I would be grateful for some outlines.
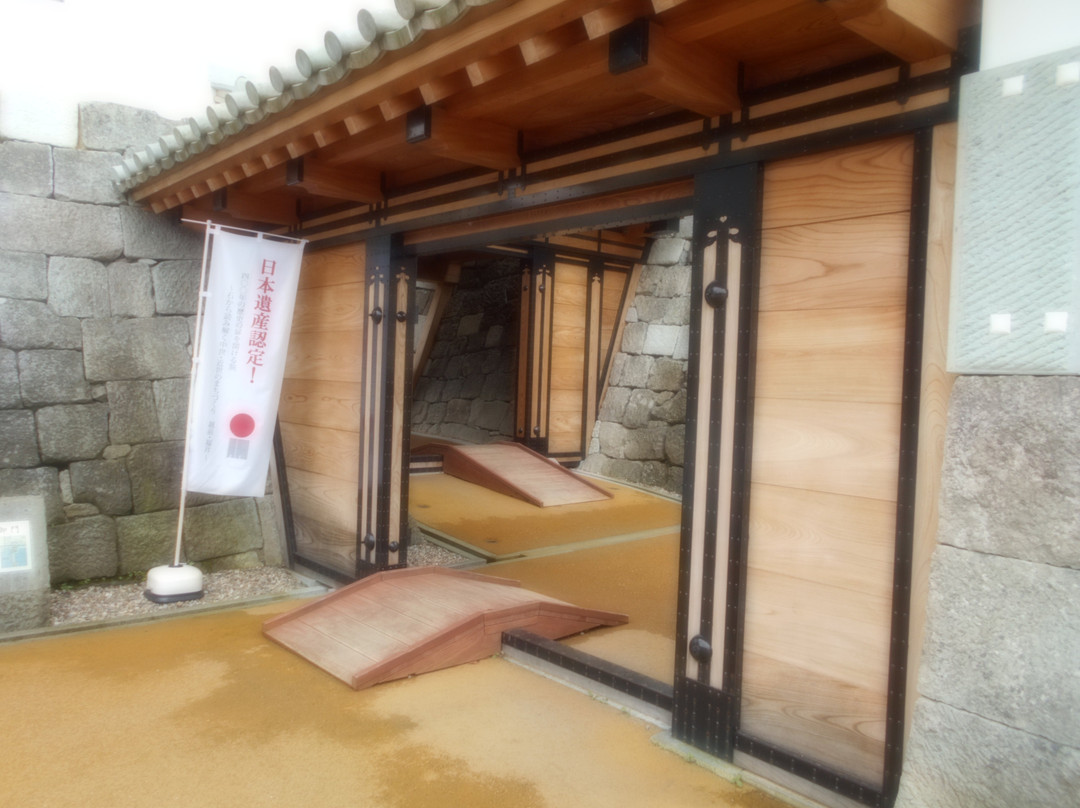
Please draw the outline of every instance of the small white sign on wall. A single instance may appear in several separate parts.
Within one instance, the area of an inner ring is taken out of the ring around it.
[[[30,522],[26,520],[0,522],[0,573],[10,572],[25,571],[30,569],[32,559]]]

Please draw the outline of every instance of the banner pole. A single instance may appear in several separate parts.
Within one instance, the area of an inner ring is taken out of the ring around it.
[[[183,524],[185,515],[188,472],[188,453],[196,376],[198,371],[199,357],[201,349],[203,316],[206,298],[206,281],[209,249],[213,223],[207,219],[205,223],[206,228],[201,272],[200,277],[193,348],[192,365],[189,383],[188,402],[186,417],[184,449],[183,457],[179,512],[173,566],[180,566],[181,560]]]

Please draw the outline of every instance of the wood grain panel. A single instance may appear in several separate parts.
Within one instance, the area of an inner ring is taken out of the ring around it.
[[[899,455],[900,405],[762,399],[755,402],[755,431],[752,466],[753,482],[895,501]]]
[[[762,274],[758,307],[763,311],[781,311],[811,308],[822,309],[904,305],[906,289],[909,218],[906,211],[849,220],[777,228],[763,232],[761,254]]]
[[[284,379],[278,413],[281,422],[325,427],[336,430],[358,433],[360,428],[361,387],[358,383],[300,379]]]
[[[800,755],[832,769],[851,773],[870,784],[880,782],[883,772],[885,721],[885,690],[865,688],[747,651],[744,657],[744,667],[748,680],[743,690],[741,713],[743,729],[757,739],[769,742],[782,749],[798,749]]]
[[[292,379],[345,382],[362,382],[359,357],[362,340],[362,332],[358,330],[322,331],[301,332],[291,335],[284,377]]]
[[[893,570],[896,508],[892,502],[759,484],[754,486],[750,504],[750,534],[753,538],[748,547],[748,563],[752,568],[780,574],[796,574],[800,577],[859,592],[879,596],[891,586]]]
[[[752,568],[749,573],[755,585],[747,587],[746,610],[745,650],[860,687],[885,693],[887,689],[888,655],[891,609],[891,592],[885,595],[872,595],[797,577],[798,571],[785,575]]]
[[[763,229],[884,214],[908,210],[910,198],[913,146],[910,138],[900,138],[772,164],[765,169],[766,189],[763,208]]]
[[[903,307],[764,312],[759,315],[758,359],[756,389],[758,397],[774,398],[888,403],[898,401],[902,393],[905,311]]]
[[[307,253],[304,258],[297,289],[304,289],[352,283],[362,280],[365,262],[365,250],[363,244],[353,244]]]
[[[282,422],[281,430],[284,452],[288,467],[315,473],[356,484],[359,477],[359,439],[357,433]]]
[[[316,331],[345,331],[361,329],[364,316],[364,287],[360,282],[333,286],[316,287],[298,291],[292,323],[292,333]]]
[[[357,508],[357,489],[354,483],[293,467],[288,469],[291,502],[296,519],[307,518],[334,529],[338,538],[344,540],[346,536],[355,550]],[[332,543],[335,534],[319,535],[319,540]]]

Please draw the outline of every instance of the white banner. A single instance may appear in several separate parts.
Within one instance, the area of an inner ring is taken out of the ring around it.
[[[253,235],[237,235],[211,224],[212,246],[208,284],[187,434],[187,491],[234,496],[263,496],[265,489],[304,242],[284,242]]]

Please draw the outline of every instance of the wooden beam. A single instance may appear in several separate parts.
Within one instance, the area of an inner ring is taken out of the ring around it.
[[[404,125],[400,119],[385,122],[372,128],[363,130],[328,147],[319,154],[320,160],[330,165],[367,160],[381,152],[401,145],[404,139],[403,134]]]
[[[966,4],[962,2],[932,2],[928,0],[827,0],[826,6],[834,12],[842,25],[867,40],[908,62],[915,62],[950,53],[956,49],[958,34]]]
[[[519,49],[514,47],[492,57],[471,63],[466,68],[466,73],[472,86],[478,86],[522,66],[524,61]]]
[[[519,45],[525,64],[529,66],[561,52],[587,39],[583,26],[577,20],[553,30],[526,40]]]
[[[653,6],[651,0],[620,0],[620,1],[585,14],[582,18],[589,39],[598,39],[638,19],[649,18],[653,16]]]
[[[303,190],[312,195],[369,203],[376,202],[383,198],[380,176],[378,172],[332,167],[312,157],[304,157],[290,163],[286,174],[285,187]]]
[[[451,96],[470,88],[472,84],[466,71],[460,70],[423,84],[419,88],[424,104],[431,106]]]
[[[274,224],[291,225],[298,222],[295,200],[291,197],[275,196],[266,194],[256,195],[246,194],[228,189],[222,189],[213,194],[213,211],[224,213],[242,220]]]
[[[517,132],[509,127],[486,122],[458,118],[437,107],[424,107],[409,115],[407,141],[431,154],[497,170],[509,169],[520,164]]]
[[[639,20],[612,33],[610,40],[610,65],[627,84],[664,101],[708,117],[725,114],[740,108],[738,89],[738,66],[735,59],[706,47],[675,41],[657,24],[644,20]]]
[[[177,186],[203,180],[270,148],[280,147],[296,138],[376,107],[383,101],[506,49],[510,45],[551,29],[592,10],[608,4],[611,0],[520,0],[511,4],[494,4],[472,10],[466,24],[449,28],[445,35],[426,47],[386,57],[380,62],[380,69],[369,71],[335,89],[326,88],[299,109],[289,114],[271,117],[255,130],[231,137],[218,148],[199,156],[133,190],[130,195],[135,202],[175,193]],[[472,24],[474,19],[484,24]]]
[[[671,37],[681,42],[694,42],[705,38],[727,33],[745,25],[754,23],[775,14],[781,14],[791,9],[805,4],[805,0],[729,0],[723,3],[686,3],[665,13],[660,20]]]

